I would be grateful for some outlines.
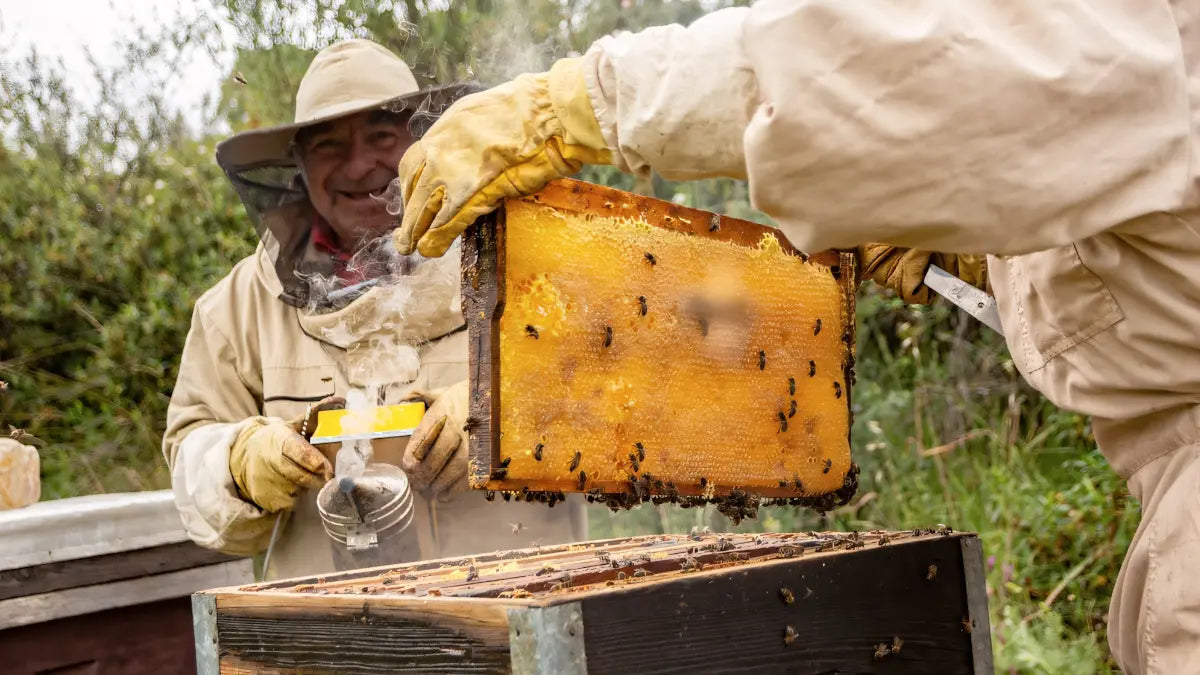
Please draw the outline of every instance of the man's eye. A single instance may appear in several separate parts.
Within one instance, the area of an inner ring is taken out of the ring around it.
[[[393,130],[380,130],[371,133],[369,137],[371,143],[376,144],[385,144],[394,142],[399,137]]]
[[[337,151],[339,145],[336,141],[329,139],[317,141],[310,146],[310,152],[322,154],[329,154]]]

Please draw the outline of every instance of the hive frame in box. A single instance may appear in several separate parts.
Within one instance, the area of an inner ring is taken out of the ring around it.
[[[503,552],[212,590],[195,596],[198,671],[204,673],[287,672],[369,673],[420,672],[606,673],[611,672],[726,672],[991,673],[993,669],[983,556],[979,537],[941,528],[900,532],[655,535]]]
[[[566,492],[583,492],[564,481],[551,485],[507,478],[500,459],[500,362],[499,355],[500,321],[505,305],[505,214],[502,208],[466,232],[463,239],[462,294],[469,335],[471,401],[468,422],[471,487],[506,492],[520,499],[555,502]],[[524,199],[549,207],[582,213],[602,213],[624,204],[643,221],[654,226],[691,235],[753,247],[768,233],[773,234],[784,252],[830,267],[841,289],[841,301],[846,317],[843,339],[848,352],[843,375],[846,407],[850,409],[854,356],[854,299],[857,288],[857,262],[855,252],[828,251],[809,256],[799,251],[775,228],[571,179],[555,181],[540,192]],[[691,486],[671,486],[669,498],[686,506],[715,503],[733,517],[752,516],[760,497],[826,511],[845,503],[856,492],[858,467],[851,462],[840,489],[816,495],[798,496],[791,486],[761,488],[749,493],[732,485],[704,495]],[[665,493],[648,484],[640,493],[636,486],[618,496],[608,491],[597,498],[613,507],[627,507],[653,499],[663,499]]]

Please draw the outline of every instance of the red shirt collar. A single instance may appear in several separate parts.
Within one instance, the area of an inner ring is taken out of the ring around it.
[[[339,244],[337,234],[327,222],[317,214],[314,214],[311,230],[311,242],[316,249],[331,256],[335,263],[335,272],[340,279],[349,284],[358,283],[365,280],[359,271],[347,269],[347,265],[351,257],[350,253],[343,250]]]

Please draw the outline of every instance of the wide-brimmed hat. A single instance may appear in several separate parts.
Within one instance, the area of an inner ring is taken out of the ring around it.
[[[293,123],[239,132],[216,146],[216,159],[236,190],[271,257],[285,290],[280,298],[291,304],[302,304],[308,295],[305,282],[296,275],[310,273],[315,262],[302,259],[313,254],[307,247],[309,233],[306,224],[311,221],[311,207],[299,176],[293,145],[297,133],[304,128],[365,111],[381,109],[410,114],[408,124],[411,135],[419,139],[445,108],[462,95],[479,89],[478,84],[462,83],[420,88],[407,63],[381,45],[361,38],[331,44],[315,56],[298,87]]]
[[[336,43],[320,51],[315,57],[301,80],[297,93],[293,123],[240,132],[217,146],[217,161],[225,169],[275,163],[293,162],[291,146],[297,132],[304,128],[367,110],[385,108],[397,111],[425,109],[434,114],[438,109],[436,103],[457,85],[421,89],[407,64],[383,46],[365,39],[353,39]]]

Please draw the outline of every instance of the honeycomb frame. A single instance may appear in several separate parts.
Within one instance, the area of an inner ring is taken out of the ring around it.
[[[469,478],[471,486],[510,499],[555,503],[570,492],[587,492],[589,501],[601,501],[614,508],[629,507],[645,501],[674,501],[689,506],[715,502],[735,520],[755,515],[760,498],[770,498],[783,503],[808,506],[824,512],[846,502],[856,492],[858,467],[850,460],[820,491],[802,487],[779,475],[777,481],[742,484],[731,480],[715,486],[677,476],[656,474],[653,480],[594,481],[589,484],[564,467],[560,477],[534,479],[512,473],[501,454],[501,374],[505,366],[500,357],[501,320],[504,314],[509,280],[506,276],[506,221],[508,211],[529,205],[579,214],[626,213],[653,227],[751,248],[759,246],[765,236],[774,237],[784,254],[827,269],[838,284],[843,353],[839,395],[847,409],[845,435],[849,448],[854,355],[854,310],[857,262],[853,252],[828,251],[808,256],[799,251],[775,228],[571,179],[562,179],[529,197],[510,201],[466,232],[463,239],[462,296],[469,337],[471,402],[467,427],[469,442]]]

